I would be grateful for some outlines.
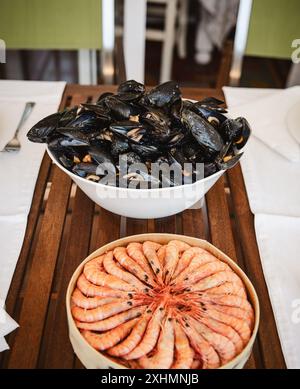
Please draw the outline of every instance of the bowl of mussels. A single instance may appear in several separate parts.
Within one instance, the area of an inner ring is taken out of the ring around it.
[[[187,100],[182,97],[178,84],[172,80],[147,91],[144,85],[133,80],[121,83],[115,94],[109,92],[101,94],[95,103],[83,103],[76,107],[53,114],[41,120],[29,130],[27,136],[30,141],[47,144],[47,151],[54,163],[74,180],[77,185],[96,203],[107,210],[123,216],[138,218],[154,218],[172,215],[192,207],[200,206],[205,193],[211,188],[226,170],[232,168],[241,158],[243,149],[251,133],[247,119],[240,117],[235,119],[229,118],[222,101],[211,96],[199,101]]]

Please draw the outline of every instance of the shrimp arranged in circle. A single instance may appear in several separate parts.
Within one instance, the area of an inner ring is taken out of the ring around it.
[[[86,262],[78,278],[71,297],[71,311],[75,324],[85,339],[93,348],[129,368],[214,369],[228,363],[244,349],[250,340],[254,325],[254,310],[248,299],[246,289],[241,279],[228,264],[221,260],[206,249],[199,247],[193,247],[186,243],[176,239],[162,244],[150,241],[132,242],[125,247],[117,247]]]

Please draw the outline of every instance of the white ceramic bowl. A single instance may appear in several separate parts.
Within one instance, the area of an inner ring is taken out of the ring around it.
[[[80,177],[63,167],[56,159],[47,146],[47,151],[52,161],[72,179],[88,197],[103,208],[117,214],[128,217],[137,218],[157,218],[169,216],[180,212],[193,206],[197,203],[198,208],[202,206],[201,200],[207,192],[216,182],[222,175],[225,171],[223,170],[192,184],[189,184],[167,188],[147,189],[143,189],[123,188],[105,185],[93,182]]]
[[[252,284],[246,275],[234,261],[207,241],[191,237],[180,235],[151,233],[153,234],[143,234],[131,236],[111,242],[95,251],[91,254],[78,266],[73,275],[68,286],[66,297],[67,316],[69,331],[69,337],[75,353],[85,367],[91,369],[106,369],[111,368],[118,369],[126,367],[117,363],[94,349],[84,338],[76,326],[71,313],[71,296],[76,284],[78,278],[82,272],[85,264],[92,259],[102,254],[119,246],[125,246],[131,242],[143,242],[149,240],[157,242],[161,244],[165,244],[173,239],[181,240],[193,246],[204,248],[222,261],[228,264],[237,275],[242,279],[247,291],[249,301],[251,302],[255,314],[255,318],[253,331],[248,343],[241,353],[228,363],[220,368],[223,369],[241,369],[246,363],[250,356],[257,333],[259,324],[260,312],[258,297]]]

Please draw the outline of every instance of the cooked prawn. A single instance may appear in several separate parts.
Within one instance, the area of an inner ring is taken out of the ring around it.
[[[214,369],[220,367],[220,360],[219,356],[213,347],[206,341],[202,335],[196,331],[194,327],[193,327],[186,321],[183,328],[189,339],[194,350],[200,355],[202,363],[202,369]]]
[[[132,242],[127,245],[126,249],[129,256],[136,261],[147,274],[153,278],[153,274],[152,269],[149,264],[143,252],[143,245],[140,243],[136,242]]]
[[[163,284],[162,273],[162,267],[156,252],[156,251],[162,246],[154,242],[148,241],[147,241],[143,243],[143,250],[144,254],[149,262],[150,265],[159,282]]]
[[[150,352],[155,346],[157,342],[159,335],[161,327],[161,322],[165,314],[165,310],[164,306],[160,305],[155,311],[152,316],[150,320],[142,340],[141,341],[136,348],[135,348],[129,353],[122,357],[127,360],[140,358]]]
[[[86,322],[93,322],[105,319],[118,313],[129,310],[133,307],[138,305],[142,305],[142,303],[134,300],[120,300],[119,301],[110,303],[93,309],[86,310],[76,306],[72,307],[72,313],[74,318],[79,321]]]
[[[183,242],[176,240],[171,240],[168,244],[166,248],[165,257],[164,271],[164,275],[165,283],[168,284],[171,279],[173,275],[178,262],[180,253],[190,248],[191,247],[187,244]]]
[[[140,307],[136,307],[112,316],[102,320],[91,322],[85,322],[77,321],[75,322],[78,328],[93,331],[107,331],[118,326],[119,325],[131,319],[141,316],[145,309],[145,305]]]
[[[130,257],[128,255],[125,247],[118,247],[114,249],[113,254],[116,259],[120,264],[123,267],[138,278],[143,281],[151,285],[153,282],[152,278],[141,268],[142,267]]]
[[[227,294],[241,296],[239,297],[245,298],[247,297],[246,292],[244,286],[239,283],[233,282],[226,282],[220,285],[206,290],[204,294],[213,294],[220,295]]]
[[[130,273],[126,271],[122,270],[122,268],[118,267],[113,258],[113,252],[109,251],[104,257],[103,261],[103,265],[106,272],[132,285],[134,289],[139,290],[143,290],[148,289],[145,284],[144,284],[136,277]]]
[[[98,296],[101,297],[106,297],[127,298],[133,297],[133,290],[129,292],[127,292],[107,287],[102,287],[94,284],[88,281],[84,275],[85,274],[81,274],[78,279],[77,282],[77,286],[80,291],[86,296],[90,297],[94,297]]]
[[[186,250],[183,253],[178,263],[172,278],[175,279],[182,271],[188,267],[191,262],[191,261],[195,255],[199,255],[200,256],[204,254],[206,252],[207,254],[207,251],[199,247],[191,247]]]
[[[174,331],[173,320],[171,316],[167,316],[161,330],[159,338],[157,344],[155,353],[152,357],[142,356],[139,360],[140,365],[144,368],[155,369],[169,369],[173,363],[174,351]]]
[[[210,328],[198,321],[194,319],[190,319],[196,331],[200,333],[203,338],[214,348],[220,357],[222,364],[228,363],[236,354],[236,350],[233,342],[224,336],[211,330]]]
[[[152,311],[151,309],[148,309],[133,328],[132,331],[128,337],[120,343],[113,347],[107,350],[108,353],[113,356],[122,356],[129,353],[130,352],[135,348],[136,348],[139,343],[141,340],[144,334],[149,321],[151,317]]]
[[[175,360],[172,366],[171,365],[172,369],[189,369],[192,367],[194,355],[195,354],[191,346],[190,346],[188,338],[178,322],[174,322],[175,336]]]
[[[128,335],[135,324],[137,323],[138,319],[133,319],[128,321],[109,331],[102,334],[97,334],[87,330],[83,330],[82,334],[89,344],[93,347],[98,350],[105,350],[117,344]]]
[[[75,288],[72,294],[72,295],[71,299],[73,303],[79,307],[86,309],[90,309],[95,308],[99,306],[107,304],[108,303],[115,302],[118,300],[114,297],[107,297],[105,298],[97,296],[95,297],[87,297],[77,288]]]
[[[243,285],[240,279],[234,272],[225,270],[226,271],[221,271],[205,278],[194,284],[189,287],[190,292],[191,291],[205,291],[211,289],[211,288],[219,286],[226,282],[232,282],[236,283],[242,287],[243,287]]]

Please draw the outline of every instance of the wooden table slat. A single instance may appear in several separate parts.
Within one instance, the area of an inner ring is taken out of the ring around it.
[[[43,334],[47,341],[47,346],[44,351],[46,356],[43,368],[72,368],[74,362],[74,358],[68,334],[68,329],[66,325],[67,317],[66,318],[65,300],[66,292],[69,281],[76,268],[89,253],[90,236],[91,232],[94,207],[94,203],[77,187],[72,216],[71,223],[65,256],[61,270],[61,283],[59,288],[55,306],[55,310],[54,319],[48,333]]]
[[[24,295],[24,299],[19,320],[20,327],[17,332],[12,349],[10,353],[8,366],[11,368],[34,368],[37,362],[39,350],[50,293],[53,276],[66,212],[71,182],[70,178],[56,167],[53,179],[52,186],[46,208],[39,236],[39,240],[35,251],[33,257],[31,268]],[[27,343],[28,347],[24,347]]]

